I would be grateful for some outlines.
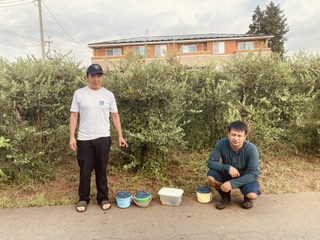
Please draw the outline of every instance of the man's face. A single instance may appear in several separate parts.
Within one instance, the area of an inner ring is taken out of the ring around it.
[[[231,130],[228,134],[229,141],[232,148],[236,151],[240,149],[242,147],[245,140],[247,136],[246,136],[244,131],[240,131],[235,129],[231,129]]]
[[[89,83],[89,87],[94,90],[98,90],[101,89],[102,85],[101,87],[104,77],[104,75],[102,74],[89,74],[87,77],[87,79]]]

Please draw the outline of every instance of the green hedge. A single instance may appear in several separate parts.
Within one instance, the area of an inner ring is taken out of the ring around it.
[[[117,154],[117,160],[128,169],[146,172],[158,178],[162,177],[165,161],[175,150],[184,149],[191,151],[210,150],[218,139],[226,136],[228,124],[234,120],[241,119],[249,124],[251,131],[249,139],[259,146],[262,157],[267,158],[271,155],[298,152],[319,153],[319,121],[320,57],[300,51],[292,58],[283,60],[276,54],[265,55],[257,54],[239,55],[232,61],[219,66],[213,61],[204,66],[184,66],[172,57],[164,61],[156,59],[146,65],[143,58],[133,55],[111,69],[106,69],[105,86],[115,94],[117,101],[125,137],[130,147],[126,149],[119,149],[114,143],[113,152]],[[85,69],[79,68],[80,64],[71,62],[63,56],[56,56],[42,64],[40,59],[29,57],[10,62],[0,58],[0,112],[0,181],[19,179],[32,179],[43,180],[54,175],[53,169],[55,163],[69,152],[68,147],[69,110],[72,96],[76,89],[85,85]]]
[[[6,141],[6,146],[0,146],[1,150],[0,157],[0,180],[9,180],[18,178],[23,179],[34,179],[44,181],[46,178],[54,176],[53,171],[53,167],[55,162],[59,161],[60,157],[66,154],[66,147],[68,144],[68,123],[70,103],[73,91],[84,83],[81,78],[83,73],[78,64],[65,60],[64,56],[58,56],[42,64],[40,59],[29,57],[25,59],[20,58],[13,62],[9,62],[3,59],[0,60],[1,69],[0,78],[0,87],[1,91],[0,108],[1,115],[0,136]]]

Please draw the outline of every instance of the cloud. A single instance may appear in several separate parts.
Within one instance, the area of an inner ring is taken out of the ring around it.
[[[79,0],[75,1],[57,0],[43,0],[43,19],[46,41],[51,41],[46,46],[46,51],[50,47],[52,52],[66,53],[72,50],[72,57],[77,61],[83,61],[85,65],[90,65],[91,50],[86,46],[90,43],[118,39],[148,35],[165,35],[197,33],[244,33],[248,31],[248,27],[252,20],[252,15],[258,4],[263,10],[271,2],[267,0],[243,0],[223,1],[201,0],[197,1],[191,0],[142,0],[138,1],[130,0],[113,1],[109,0]],[[38,7],[33,3],[17,7],[0,8],[0,32],[1,36],[0,49],[0,55],[11,60],[18,56],[34,55],[40,58],[40,41]],[[320,19],[317,15],[320,11],[320,2],[316,0],[308,0],[304,1],[296,0],[274,0],[274,4],[280,4],[280,9],[284,11],[290,29],[285,47],[290,53],[302,48],[314,51],[320,49],[318,41],[320,36],[317,30],[320,23]],[[27,37],[18,36],[13,34],[20,34]],[[4,31],[11,31],[11,35]]]

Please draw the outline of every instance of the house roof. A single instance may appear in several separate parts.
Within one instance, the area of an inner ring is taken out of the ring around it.
[[[150,36],[138,37],[123,39],[113,40],[88,44],[88,47],[96,47],[110,45],[114,46],[115,45],[129,45],[145,43],[167,42],[171,42],[173,41],[177,42],[182,41],[182,42],[191,41],[197,41],[207,39],[205,40],[211,39],[209,40],[222,39],[241,39],[246,38],[253,39],[251,38],[258,39],[269,39],[273,37],[272,35],[258,34],[231,34],[211,33],[205,34],[193,34],[179,35],[157,36]]]

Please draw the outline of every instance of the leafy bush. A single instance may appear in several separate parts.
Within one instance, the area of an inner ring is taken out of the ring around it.
[[[183,147],[183,130],[180,122],[184,113],[184,102],[183,95],[186,84],[185,79],[178,79],[179,75],[177,68],[165,61],[154,61],[148,64],[144,64],[141,57],[132,55],[127,61],[123,61],[116,69],[107,71],[106,75],[108,87],[115,95],[117,99],[117,103],[122,117],[122,125],[130,148],[122,152],[126,157],[127,168],[133,169],[144,170],[159,177],[162,175],[161,171],[162,163],[166,156],[176,147]]]
[[[57,56],[42,64],[40,60],[30,57],[17,59],[15,62],[10,63],[2,59],[0,64],[3,68],[0,81],[1,97],[1,117],[0,135],[10,141],[10,148],[7,148],[6,155],[1,158],[1,165],[6,165],[6,169],[13,169],[18,171],[11,171],[10,175],[2,178],[6,180],[18,177],[29,179],[30,178],[42,180],[52,175],[53,163],[58,160],[60,156],[65,155],[65,147],[68,140],[68,127],[69,109],[73,91],[78,87],[83,73],[78,64],[66,61],[63,56]]]
[[[183,66],[173,57],[163,61],[156,59],[147,64],[141,56],[132,55],[112,69],[107,69],[105,84],[116,96],[125,137],[130,147],[126,149],[113,148],[112,154],[128,169],[140,171],[153,177],[162,178],[166,162],[175,150],[184,149],[194,152],[212,148],[216,141],[227,134],[227,127],[230,122],[239,119],[248,123],[252,131],[249,136],[251,141],[258,145],[264,158],[270,155],[306,151],[319,154],[320,134],[319,110],[320,74],[320,55],[310,55],[304,52],[298,52],[294,57],[283,60],[276,54],[265,55],[257,54],[239,55],[234,60],[218,67],[212,62],[205,66]],[[74,91],[85,85],[83,69],[79,68],[79,63],[71,63],[63,56],[55,56],[44,64],[38,59],[31,57],[10,62],[0,58],[0,182],[16,179],[34,179],[43,181],[47,178],[54,176],[54,164],[67,153],[68,133],[71,98]]]
[[[292,133],[292,142],[298,149],[300,151],[319,152],[320,138],[320,104],[319,106],[320,98],[320,54],[313,55],[303,51],[299,51],[289,60],[290,66],[293,69],[292,74],[292,78],[294,78],[297,84],[292,88],[291,93],[293,96],[298,95],[305,99],[307,95],[307,100],[299,112],[300,116],[301,116],[294,126]]]
[[[303,118],[307,116],[305,110],[306,106],[310,104],[315,93],[310,86],[301,87],[300,79],[292,77],[293,70],[288,61],[283,61],[277,54],[273,54],[265,56],[261,54],[256,55],[250,54],[246,56],[240,56],[233,62],[228,65],[224,70],[230,72],[229,77],[236,80],[238,87],[237,91],[238,101],[234,107],[238,109],[243,120],[249,124],[253,131],[251,135],[251,139],[260,145],[262,149],[269,150],[276,150],[272,148],[276,141],[285,142],[287,146],[293,150],[297,147],[292,139],[292,135]]]
[[[239,119],[239,114],[230,108],[232,102],[236,101],[236,95],[231,93],[235,90],[236,85],[235,82],[229,81],[223,71],[218,69],[214,62],[212,62],[206,66],[200,67],[194,66],[187,71],[187,89],[185,92],[185,115],[182,120],[186,123],[183,126],[185,134],[185,139],[189,148],[189,149],[196,150],[206,149],[213,146],[216,140],[225,136],[228,123],[231,119]]]

